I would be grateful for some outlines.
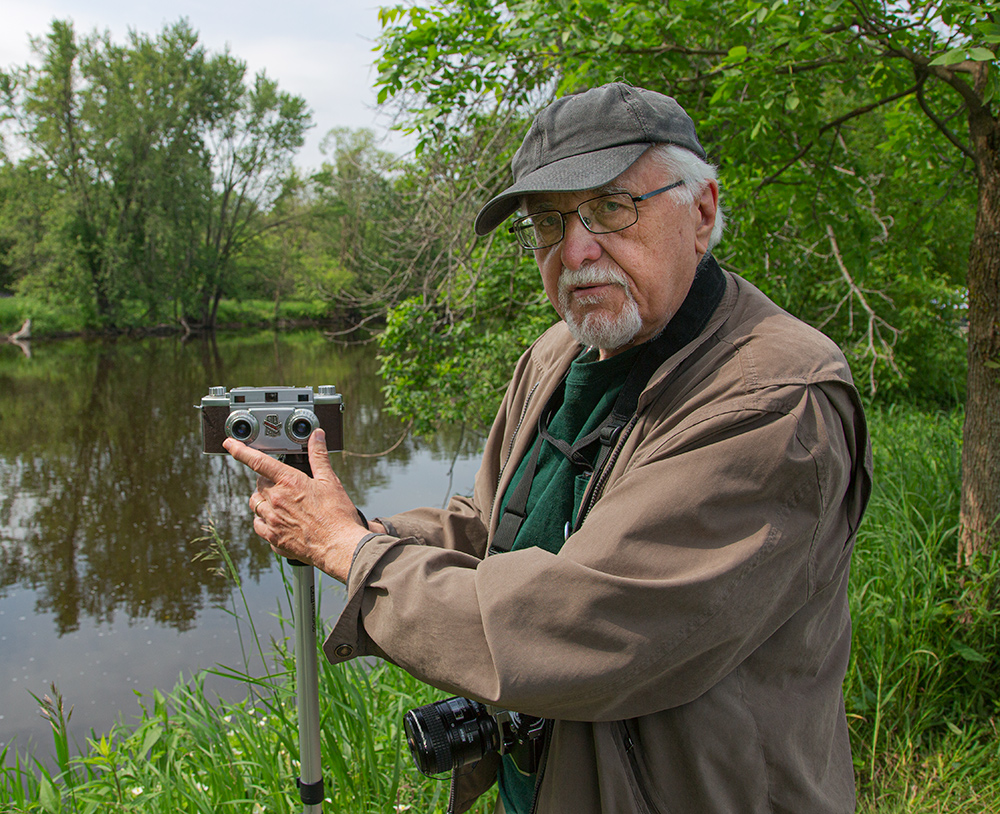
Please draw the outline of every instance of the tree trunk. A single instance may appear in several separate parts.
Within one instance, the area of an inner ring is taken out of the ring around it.
[[[978,185],[978,209],[968,268],[968,369],[966,411],[963,437],[960,562],[969,566],[978,554],[988,552],[1000,535],[1000,380],[1000,122],[984,107],[970,115],[970,132],[977,161]]]

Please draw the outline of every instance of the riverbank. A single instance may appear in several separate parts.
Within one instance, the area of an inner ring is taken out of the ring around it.
[[[85,336],[124,335],[132,337],[182,335],[195,331],[180,319],[169,322],[149,320],[138,305],[129,310],[115,331],[104,331],[94,328],[87,315],[82,310],[62,305],[56,306],[34,299],[7,296],[0,298],[0,337],[10,337],[24,325],[25,320],[31,320],[31,340],[46,340]],[[330,303],[322,300],[287,300],[278,302],[250,299],[230,299],[220,301],[215,328],[222,331],[267,328],[291,329],[306,328],[345,329],[359,320],[332,309]]]
[[[956,563],[962,413],[928,412],[897,406],[870,410],[876,472],[875,492],[856,545],[850,599],[855,626],[852,654],[844,689],[855,760],[860,812],[875,814],[969,814],[1000,810],[1000,745],[997,699],[1000,695],[1000,604],[997,600],[1000,553],[964,571]],[[41,707],[52,722],[57,768],[50,770],[29,760],[19,760],[0,777],[0,800],[13,812],[50,812],[118,809],[148,812],[204,811],[292,812],[300,809],[294,785],[298,747],[289,626],[269,658],[275,667],[263,680],[229,673],[230,680],[247,684],[248,699],[237,704],[208,700],[199,677],[166,693],[155,690],[143,698],[142,719],[94,738],[80,757],[72,757],[55,693]],[[331,667],[320,661],[323,771],[331,809],[349,814],[373,811],[444,811],[447,801],[448,781],[423,778],[412,765],[400,729],[404,710],[442,696],[389,665]],[[482,802],[476,811],[487,814],[492,802]]]

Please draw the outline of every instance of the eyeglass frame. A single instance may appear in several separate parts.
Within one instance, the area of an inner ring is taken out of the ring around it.
[[[580,219],[582,224],[587,231],[593,234],[612,234],[625,230],[638,222],[639,217],[638,208],[634,205],[663,193],[684,185],[684,178],[673,183],[639,196],[634,196],[627,192],[609,192],[588,199],[580,203],[575,209],[564,212],[553,209],[548,209],[520,216],[508,229],[508,233],[514,234],[523,248],[534,251],[558,245],[565,237],[566,223],[567,216],[576,213]],[[635,219],[630,223],[617,229],[600,232],[591,229],[580,211],[581,207],[596,200],[607,197],[620,196],[628,196],[632,203]],[[518,229],[518,224],[527,219],[550,213],[560,214],[561,232],[559,239],[541,246],[530,246],[525,244]]]

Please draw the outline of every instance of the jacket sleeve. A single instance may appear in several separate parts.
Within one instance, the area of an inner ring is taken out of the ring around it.
[[[597,721],[629,718],[684,704],[698,697],[736,667],[825,586],[845,575],[858,516],[850,497],[859,454],[848,441],[843,416],[819,386],[800,386],[722,409],[696,415],[676,426],[636,426],[610,484],[579,530],[568,539],[557,556],[535,547],[482,559],[466,551],[426,546],[413,537],[375,537],[358,553],[348,586],[348,603],[325,647],[332,661],[370,653],[385,656],[419,678],[446,691],[548,718]]]

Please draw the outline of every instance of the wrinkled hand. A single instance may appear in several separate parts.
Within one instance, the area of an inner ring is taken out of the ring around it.
[[[258,474],[257,489],[250,498],[250,506],[255,515],[254,530],[279,555],[313,565],[342,582],[346,582],[356,546],[368,531],[361,523],[356,509],[330,465],[324,432],[320,428],[311,435],[308,445],[308,455],[312,477],[232,438],[223,441],[223,447],[236,459]]]

